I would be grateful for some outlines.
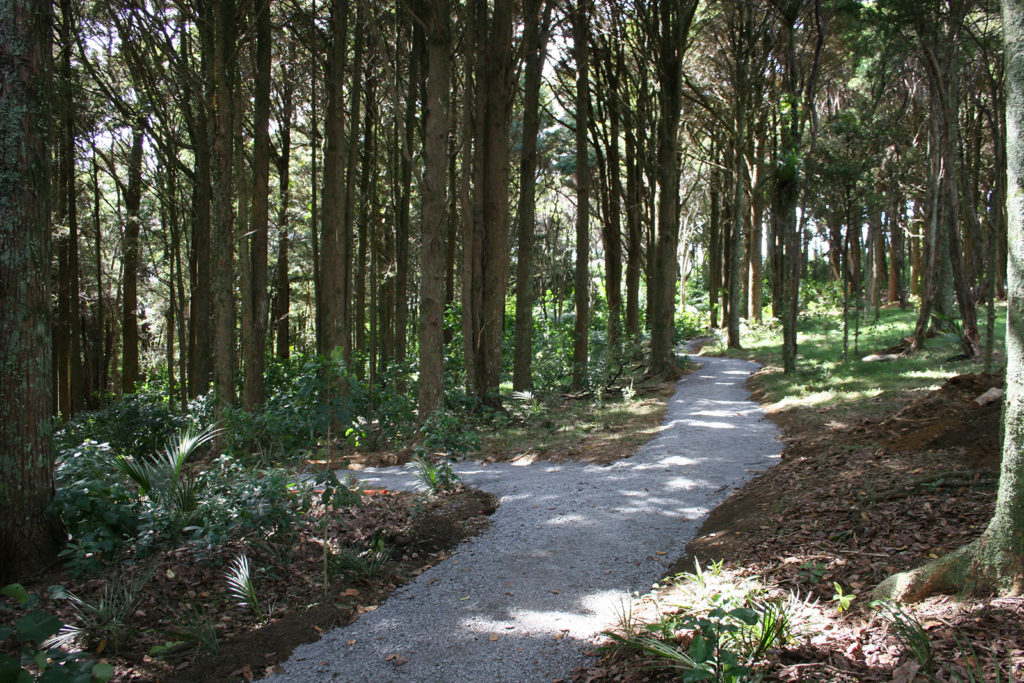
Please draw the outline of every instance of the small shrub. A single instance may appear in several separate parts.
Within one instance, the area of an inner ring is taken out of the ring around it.
[[[53,637],[63,628],[59,618],[40,610],[33,609],[38,603],[39,597],[30,594],[19,584],[11,584],[0,589],[0,594],[14,599],[23,610],[30,610],[13,622],[13,626],[0,625],[0,643],[11,638],[17,646],[17,656],[0,652],[0,680],[21,683],[36,681],[44,681],[58,683],[76,683],[84,681],[105,682],[113,678],[114,668],[106,662],[98,663],[81,652],[63,650],[53,642]],[[0,615],[8,611],[8,607],[0,604]]]
[[[428,494],[435,496],[442,493],[455,491],[460,487],[461,481],[459,477],[453,470],[450,462],[446,459],[441,459],[436,462],[424,453],[419,453],[414,457],[409,466],[414,468],[417,480],[422,484]]]

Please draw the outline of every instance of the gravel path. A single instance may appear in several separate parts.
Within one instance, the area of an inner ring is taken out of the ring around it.
[[[529,465],[461,463],[456,469],[465,483],[492,493],[501,501],[486,532],[460,546],[452,557],[427,571],[352,625],[329,632],[320,641],[297,648],[274,681],[396,681],[439,682],[448,681],[542,683],[570,677],[573,669],[586,663],[584,652],[600,639],[600,632],[613,624],[631,592],[645,592],[683,551],[709,511],[752,474],[775,463],[781,450],[774,426],[749,398],[743,384],[756,365],[742,360],[707,357],[701,369],[681,379],[669,403],[665,429],[634,456],[609,466],[539,463]],[[400,467],[360,471],[367,487],[412,488],[412,476]]]

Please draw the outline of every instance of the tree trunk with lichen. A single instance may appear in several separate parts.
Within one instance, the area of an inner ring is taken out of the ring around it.
[[[875,589],[874,597],[914,602],[937,592],[1002,593],[1019,594],[1024,592],[1024,136],[1020,133],[1024,128],[1024,0],[1002,0],[1007,72],[1008,232],[1008,305],[1006,347],[1007,355],[1006,388],[1003,421],[1004,436],[1001,473],[994,514],[983,534],[971,544],[915,570],[890,577]]]

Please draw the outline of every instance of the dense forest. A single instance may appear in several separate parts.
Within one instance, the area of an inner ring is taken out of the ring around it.
[[[150,454],[180,429],[212,427],[213,451],[279,462],[296,452],[377,447],[431,436],[456,441],[463,416],[500,416],[514,402],[558,395],[601,397],[620,390],[632,367],[651,377],[674,378],[683,370],[679,342],[714,331],[736,349],[743,329],[760,328],[781,339],[781,365],[787,374],[799,370],[801,321],[826,308],[839,308],[844,359],[861,356],[860,330],[889,306],[917,311],[895,353],[913,355],[937,335],[955,335],[961,357],[992,364],[997,302],[1008,295],[1007,101],[1000,8],[993,0],[569,0],[323,0],[111,0],[14,3],[1,16],[3,98],[20,93],[43,114],[31,122],[11,103],[0,108],[6,158],[18,156],[21,174],[4,165],[2,195],[9,206],[26,195],[19,226],[2,233],[4,359],[2,434],[11,447],[0,467],[6,521],[0,522],[0,580],[46,565],[66,536],[43,511],[53,498],[53,451],[84,444]],[[124,444],[102,444],[104,429],[125,434]]]
[[[651,373],[671,371],[676,331],[722,326],[737,346],[741,322],[778,318],[791,370],[797,359],[796,323],[802,310],[827,297],[839,298],[849,310],[850,330],[885,303],[920,306],[914,344],[923,345],[929,331],[959,329],[967,356],[984,354],[976,306],[1006,294],[1004,103],[999,17],[992,3],[814,2],[558,3],[538,2],[58,3],[54,19],[53,325],[55,412],[62,420],[139,388],[162,393],[173,407],[212,393],[219,420],[236,407],[257,412],[267,399],[268,367],[319,357],[335,367],[326,392],[416,391],[420,419],[444,407],[445,389],[462,391],[480,406],[500,407],[504,381],[516,390],[595,387],[611,379],[620,360],[643,339]]]

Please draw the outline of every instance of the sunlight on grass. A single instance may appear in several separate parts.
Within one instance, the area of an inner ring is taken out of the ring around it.
[[[909,356],[886,361],[868,362],[862,358],[893,346],[912,333],[917,312],[887,309],[882,311],[879,320],[862,322],[858,335],[850,331],[848,361],[843,358],[842,318],[836,313],[819,315],[800,320],[797,372],[785,374],[781,368],[781,331],[776,320],[766,321],[763,325],[743,324],[742,350],[726,349],[722,336],[706,352],[757,360],[765,366],[752,381],[751,386],[760,393],[772,411],[802,409],[819,410],[869,402],[881,412],[908,392],[938,388],[948,378],[956,374],[982,372],[982,362],[950,361],[961,352],[956,335],[944,335],[927,340],[925,349]],[[1005,304],[997,308],[995,343],[997,372],[1004,360]]]

